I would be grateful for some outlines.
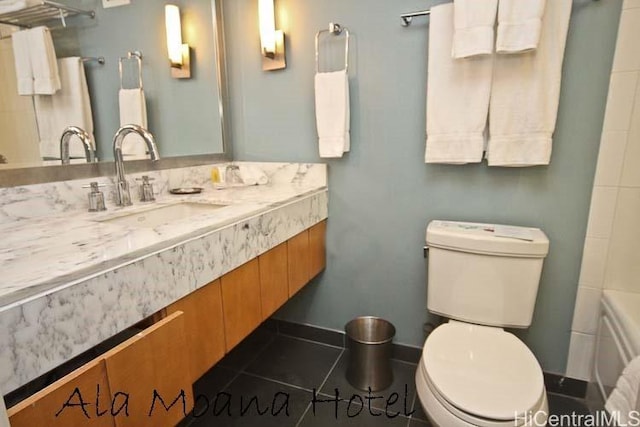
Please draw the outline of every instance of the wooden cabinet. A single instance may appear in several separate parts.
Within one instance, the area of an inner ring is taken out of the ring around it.
[[[326,268],[326,220],[325,220],[313,226],[308,230],[309,234],[309,267],[310,271],[309,276],[311,280]]]
[[[225,355],[225,345],[223,312],[220,280],[217,280],[195,291],[166,308],[166,313],[170,314],[179,311],[184,312],[184,333],[186,340],[192,382],[194,382],[218,362]]]
[[[113,404],[115,427],[175,426],[193,406],[192,386],[184,327],[184,317],[182,312],[176,312],[163,319],[146,330],[111,350],[103,356],[105,361],[109,385],[114,397]]]
[[[193,408],[192,384],[306,284],[326,267],[325,246],[326,221],[319,223],[167,307],[138,325],[146,329],[87,364],[8,410],[11,427],[53,426],[66,427],[86,426],[117,427],[174,426]]]
[[[33,427],[37,426],[60,427],[114,427],[114,420],[110,413],[111,395],[107,378],[105,360],[99,359],[87,364],[7,410],[11,427]],[[87,403],[83,406],[78,406],[82,403]]]
[[[319,223],[288,240],[287,244],[288,250],[288,264],[289,296],[291,297],[296,293],[325,268],[326,262],[325,242],[326,226],[326,220]]]
[[[288,300],[288,267],[287,244],[285,242],[259,256],[260,285],[262,312],[262,321],[268,318]]]
[[[224,319],[224,324],[226,348],[228,352],[241,341],[262,322],[260,282],[259,262],[257,258],[228,273],[221,278],[221,283]]]
[[[308,283],[310,279],[309,259],[309,234],[307,229],[287,241],[288,267],[288,275],[289,297],[293,296],[297,292]]]

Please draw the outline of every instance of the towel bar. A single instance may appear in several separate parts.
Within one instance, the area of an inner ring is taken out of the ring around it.
[[[349,31],[347,27],[343,27],[339,24],[335,23],[330,23],[328,29],[319,31],[316,33],[315,40],[315,51],[316,73],[320,73],[319,58],[319,41],[320,37],[323,33],[327,33],[334,36],[338,36],[344,33],[346,37],[345,40],[345,71],[349,72],[348,71],[349,42],[350,36]]]
[[[402,21],[401,24],[404,28],[410,26],[414,17],[429,16],[431,11],[429,10],[422,10],[424,11],[419,11],[402,14],[400,17]],[[595,1],[600,1],[598,0],[592,0]]]

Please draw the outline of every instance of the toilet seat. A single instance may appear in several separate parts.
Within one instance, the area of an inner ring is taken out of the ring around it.
[[[513,425],[516,418],[523,418],[526,413],[540,406],[541,400],[545,395],[542,371],[534,355],[517,337],[499,328],[476,325],[452,321],[433,330],[425,344],[420,368],[423,372],[426,381],[437,400],[453,414],[476,425],[499,425],[505,423]]]

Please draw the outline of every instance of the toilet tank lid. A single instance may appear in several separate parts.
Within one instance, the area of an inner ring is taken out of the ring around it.
[[[549,241],[544,232],[537,228],[492,224],[434,220],[429,223],[426,232],[426,246],[465,252],[505,256],[543,258],[548,254],[549,246]]]

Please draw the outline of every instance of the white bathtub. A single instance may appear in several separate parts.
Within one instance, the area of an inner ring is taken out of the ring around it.
[[[602,297],[601,310],[595,358],[594,375],[600,391],[605,401],[609,396],[625,366],[634,358],[640,354],[640,293],[633,293],[609,290],[605,290]]]

